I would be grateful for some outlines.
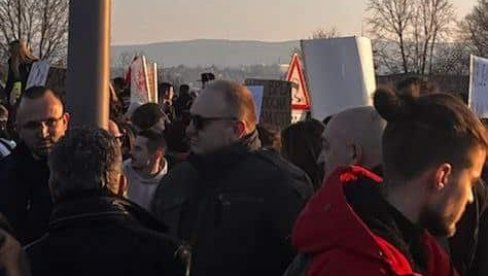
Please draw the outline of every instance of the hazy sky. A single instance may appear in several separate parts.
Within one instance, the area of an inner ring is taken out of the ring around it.
[[[365,12],[366,0],[114,0],[112,11],[112,44],[128,44],[208,38],[275,41],[294,40],[308,37],[313,31],[319,27],[335,26],[344,35],[360,35]],[[470,11],[476,0],[452,0],[459,17],[463,16]]]

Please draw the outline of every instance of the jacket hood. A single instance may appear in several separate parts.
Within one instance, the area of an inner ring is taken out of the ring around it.
[[[363,168],[362,167],[344,167],[338,169],[327,178],[321,188],[311,199],[301,213],[296,221],[293,233],[293,245],[297,248],[300,253],[309,254],[313,254],[334,249],[341,248],[358,253],[378,257],[378,253],[376,243],[372,233],[367,226],[353,209],[347,200],[344,189],[349,185],[360,185],[363,183],[373,183],[378,184],[382,182],[382,178]]]

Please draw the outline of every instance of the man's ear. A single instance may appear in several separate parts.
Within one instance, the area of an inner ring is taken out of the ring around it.
[[[67,125],[68,125],[71,118],[71,117],[70,113],[66,112],[63,114],[63,122]]]
[[[245,136],[246,134],[246,126],[244,121],[237,121],[236,125],[235,123],[234,126],[234,132],[237,137],[241,138]]]
[[[351,157],[351,161],[352,165],[355,165],[362,164],[363,158],[363,151],[361,146],[356,143],[351,143],[349,149],[350,147],[351,153],[350,151]]]
[[[439,191],[443,189],[447,186],[449,179],[452,173],[452,166],[448,163],[442,163],[442,164],[438,166],[435,170],[434,175],[434,189]]]

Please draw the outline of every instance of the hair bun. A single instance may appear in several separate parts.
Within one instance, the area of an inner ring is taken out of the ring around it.
[[[413,97],[406,95],[399,96],[394,90],[387,88],[378,88],[375,92],[373,98],[374,106],[377,111],[385,120],[390,121],[396,121],[404,119],[410,117],[411,113]]]

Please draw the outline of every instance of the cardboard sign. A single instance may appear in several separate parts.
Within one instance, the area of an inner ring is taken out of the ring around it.
[[[41,60],[33,63],[28,78],[25,89],[27,89],[34,86],[45,86],[47,81],[50,68],[50,66],[49,62],[45,60]]]
[[[158,82],[157,69],[157,65],[158,64],[154,63],[147,66],[146,65],[147,71],[147,78],[149,97],[149,101],[151,102],[158,103]]]
[[[253,97],[255,105],[256,115],[258,119],[258,124],[260,121],[260,119],[263,101],[264,87],[265,86],[248,86],[248,88],[250,91]]]
[[[150,100],[149,92],[148,87],[149,87],[147,75],[147,71],[144,57],[137,57],[133,62],[130,67],[131,71],[131,103],[141,105],[149,102]]]
[[[319,39],[300,41],[304,55],[305,65],[311,91],[312,103],[312,116],[317,119],[322,120],[329,116],[350,108],[368,105],[372,105],[372,95],[376,87],[375,74],[373,62],[373,55],[371,42],[368,38],[360,37],[347,37],[343,38]]]
[[[302,65],[300,58],[298,54],[294,54],[290,63],[290,64],[286,79],[287,80],[296,84],[297,84],[296,88],[294,87],[292,91],[292,108],[295,110],[310,110],[311,106],[308,88],[305,79],[303,72]]]
[[[287,81],[279,80],[246,79],[245,84],[248,86],[264,86],[263,100],[260,117],[260,123],[268,124],[283,128],[287,127],[291,122],[291,103],[292,83]]]
[[[481,118],[488,118],[488,59],[483,58],[474,56],[471,56],[470,79],[469,99],[468,100],[469,105],[475,114],[477,114]]]

